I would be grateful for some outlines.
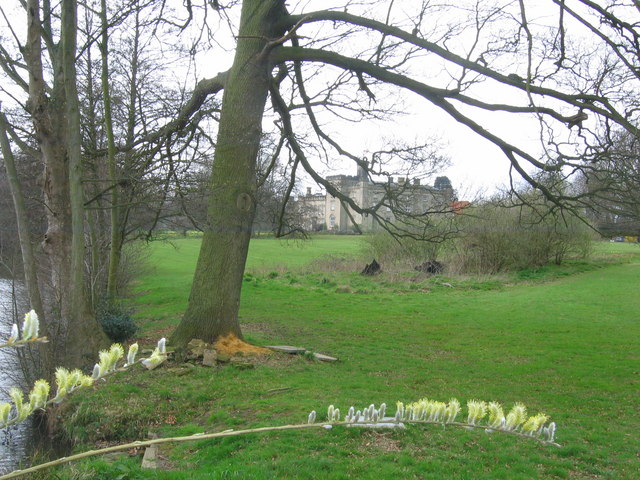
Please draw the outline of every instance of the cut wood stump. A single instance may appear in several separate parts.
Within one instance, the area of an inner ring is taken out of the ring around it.
[[[145,450],[142,461],[141,467],[148,469],[158,469],[158,445],[149,445]],[[158,435],[150,432],[149,437],[151,439],[157,439]]]
[[[203,351],[203,354],[202,365],[211,367],[216,366],[218,357],[218,354],[216,350],[212,349],[207,349]]]

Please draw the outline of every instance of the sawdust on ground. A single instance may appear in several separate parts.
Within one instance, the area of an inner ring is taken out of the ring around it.
[[[215,342],[214,347],[218,353],[231,356],[239,354],[250,355],[267,355],[273,353],[269,349],[249,344],[240,339],[234,334],[232,333],[220,338]]]

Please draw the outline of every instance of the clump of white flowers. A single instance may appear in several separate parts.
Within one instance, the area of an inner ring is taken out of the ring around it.
[[[545,442],[554,443],[556,424],[552,422],[545,426],[545,423],[550,419],[547,415],[540,413],[528,417],[526,407],[519,402],[514,405],[506,416],[501,405],[496,402],[485,403],[481,401],[473,400],[468,402],[468,408],[469,414],[467,422],[471,425],[476,426],[481,426],[481,420],[488,414],[489,417],[486,423],[488,433],[494,430],[500,431],[520,433],[529,436],[533,436],[538,438]]]
[[[58,367],[55,373],[55,377],[57,388],[56,396],[50,401],[53,403],[59,403],[69,394],[79,388],[86,387],[93,385],[94,379],[90,376],[84,374],[81,370],[77,369],[70,371],[62,367]]]
[[[468,428],[482,428],[489,433],[495,431],[536,438],[543,443],[556,445],[555,440],[556,426],[554,422],[545,425],[550,418],[546,415],[541,413],[528,417],[526,407],[520,403],[516,403],[506,415],[502,405],[497,402],[487,402],[476,400],[467,401],[467,416],[466,421],[455,421],[462,410],[460,402],[454,398],[444,402],[424,398],[416,402],[409,403],[397,402],[394,417],[385,417],[386,406],[383,402],[377,410],[373,404],[366,408],[359,410],[352,406],[341,423],[340,410],[330,404],[327,414],[327,423],[339,423],[373,427],[386,426],[391,422],[401,427],[405,423],[417,423],[450,425]],[[308,423],[316,423],[316,412],[312,411],[308,418]]]
[[[72,371],[59,367],[55,373],[55,378],[57,389],[55,397],[49,399],[49,394],[51,389],[49,383],[43,379],[37,380],[34,385],[26,400],[22,391],[17,388],[12,388],[9,393],[12,403],[4,403],[0,404],[0,429],[22,421],[32,414],[35,410],[44,408],[47,404],[54,403],[58,403],[65,397],[76,389],[89,386],[93,384],[93,380],[90,376],[83,374],[80,370],[76,369]]]
[[[94,367],[92,377],[95,381],[116,370],[117,363],[124,355],[124,350],[122,346],[116,343],[111,346],[108,350],[103,350],[99,352],[99,362]]]
[[[386,404],[382,403],[377,410],[374,404],[370,404],[368,407],[361,410],[357,410],[352,405],[349,409],[344,421],[351,424],[360,423],[377,423],[385,419]]]
[[[397,423],[402,421],[413,422],[443,423],[453,423],[461,409],[458,399],[451,399],[449,403],[432,400],[426,398],[406,405],[401,402],[397,402],[396,414],[394,419]]]
[[[156,347],[152,353],[150,357],[142,360],[141,362],[147,369],[151,370],[155,368],[165,361],[167,357],[166,352],[166,338],[161,338],[158,342]]]
[[[6,342],[4,344],[0,344],[0,348],[12,346],[17,347],[22,346],[28,343],[38,342],[43,343],[47,343],[47,338],[39,336],[39,320],[38,316],[34,310],[32,310],[25,315],[21,331],[17,324],[13,324],[10,335]]]

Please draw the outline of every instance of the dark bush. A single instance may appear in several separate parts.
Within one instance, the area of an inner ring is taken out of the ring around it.
[[[96,314],[98,320],[106,334],[112,342],[124,342],[133,336],[138,329],[134,322],[130,312],[118,303],[104,300],[98,305]]]

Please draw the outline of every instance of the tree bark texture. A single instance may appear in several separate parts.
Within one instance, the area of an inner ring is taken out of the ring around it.
[[[108,271],[107,276],[107,297],[114,300],[117,294],[118,276],[123,240],[121,233],[119,192],[116,157],[116,148],[113,127],[110,89],[109,80],[109,65],[108,28],[106,0],[101,0],[101,6],[100,15],[102,32],[101,33],[101,80],[104,105],[104,118],[108,149],[107,158],[109,177],[112,186],[110,194],[111,200],[110,216],[111,220],[111,236]]]
[[[69,6],[63,2],[63,15],[61,31],[62,40],[60,44],[51,46],[49,51],[52,67],[53,81],[50,92],[45,85],[43,62],[41,13],[39,0],[27,0],[28,22],[27,44],[25,50],[25,58],[29,72],[29,93],[28,108],[34,125],[36,141],[41,151],[44,165],[44,177],[43,190],[47,216],[47,230],[43,244],[43,250],[47,256],[51,273],[48,299],[50,312],[47,316],[49,323],[47,330],[52,338],[53,348],[58,358],[52,360],[68,367],[86,367],[94,360],[97,349],[106,342],[106,337],[88,308],[86,300],[84,269],[83,207],[81,183],[79,114],[77,93],[75,85],[75,37],[76,33],[75,2]],[[51,12],[44,12],[45,18]],[[56,365],[48,365],[49,370]]]
[[[256,188],[255,172],[262,130],[261,125],[270,82],[268,55],[265,49],[268,40],[279,37],[283,33],[277,30],[278,21],[286,12],[282,0],[245,0],[243,4],[237,48],[234,61],[225,85],[215,156],[213,163],[208,210],[208,223],[203,239],[186,313],[171,338],[171,344],[180,347],[196,337],[210,342],[229,334],[242,338],[238,318],[238,313],[243,276],[255,210]]]
[[[84,201],[82,182],[82,144],[79,101],[77,86],[76,61],[77,43],[77,0],[62,0],[62,22],[61,31],[62,57],[67,123],[67,143],[69,195],[71,215],[71,274],[70,278],[69,307],[70,322],[67,337],[66,359],[74,365],[88,367],[93,366],[98,345],[89,339],[106,339],[101,328],[94,316],[88,301],[88,286],[85,280]]]
[[[21,251],[25,282],[31,308],[35,310],[44,326],[46,326],[42,299],[39,288],[37,263],[30,232],[27,209],[13,154],[7,132],[7,122],[4,113],[0,112],[0,150],[3,156],[14,207]],[[48,335],[44,328],[41,335]]]

